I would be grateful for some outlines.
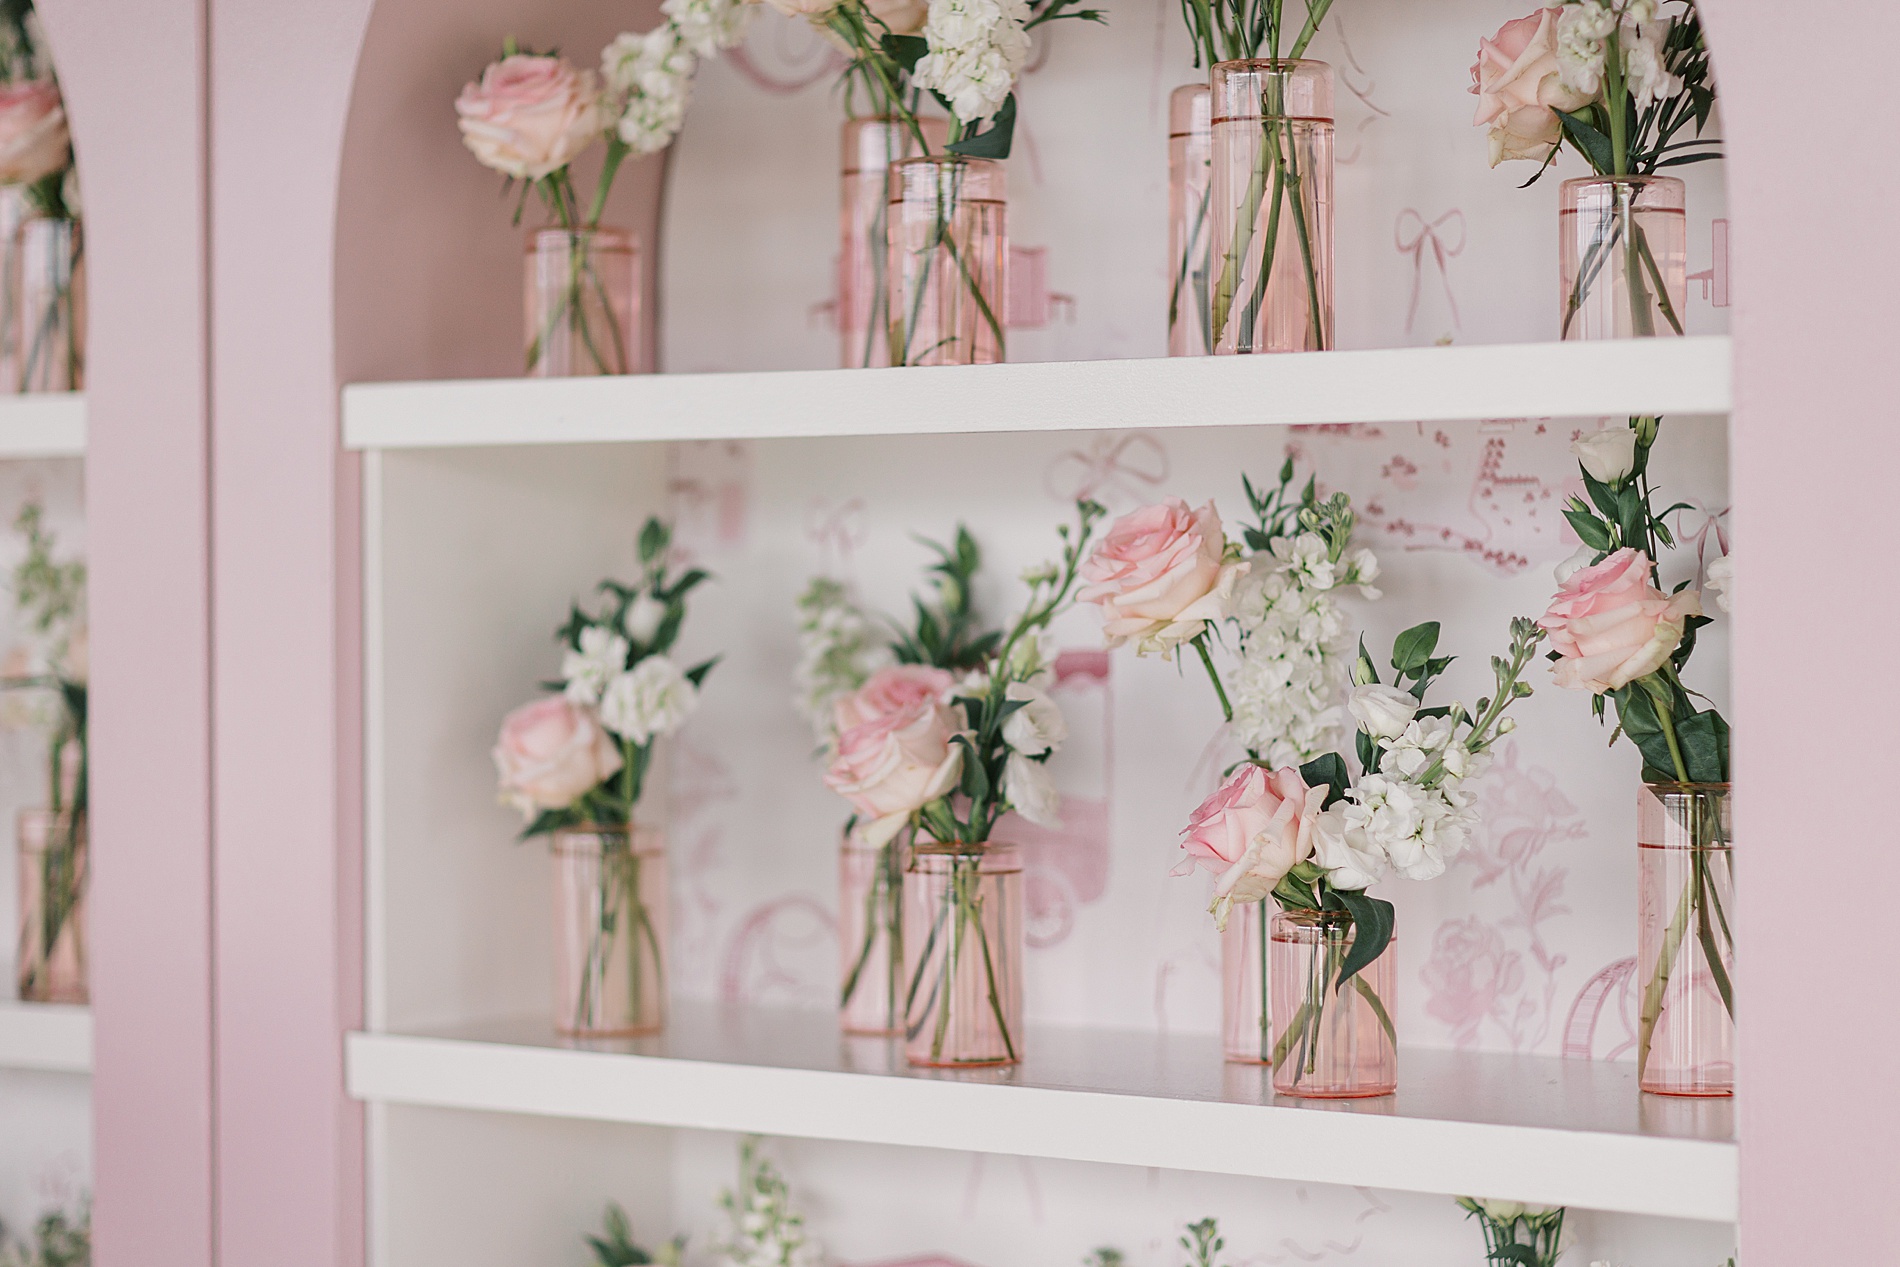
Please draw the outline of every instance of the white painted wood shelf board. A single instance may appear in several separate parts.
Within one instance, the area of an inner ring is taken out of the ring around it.
[[[1725,335],[1688,338],[1394,349],[1266,356],[1057,362],[986,366],[358,384],[343,389],[344,443],[358,449],[1028,431],[1101,430],[1271,424],[1335,424],[1508,418],[1727,413],[1730,407],[1730,341]]]
[[[1029,1031],[1026,1063],[1014,1070],[922,1071],[909,1069],[892,1041],[839,1038],[831,1013],[756,1009],[740,1012],[689,1004],[677,1008],[667,1036],[651,1040],[578,1042],[556,1039],[542,1018],[472,1024],[437,1032],[352,1034],[347,1049],[348,1091],[366,1101],[1052,1158],[1424,1192],[1470,1193],[1604,1210],[1723,1222],[1737,1218],[1738,1175],[1731,1102],[1666,1100],[1640,1095],[1630,1064],[1417,1049],[1403,1051],[1398,1095],[1365,1101],[1303,1102],[1273,1096],[1263,1067],[1223,1064],[1215,1038],[1050,1028]]]
[[[78,1006],[0,1001],[0,1068],[83,1073],[91,1070],[93,1033],[91,1012],[87,1007]]]
[[[0,396],[0,459],[24,459],[83,456],[86,450],[87,428],[85,398],[80,392]]]

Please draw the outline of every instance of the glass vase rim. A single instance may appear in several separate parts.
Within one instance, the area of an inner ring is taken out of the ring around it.
[[[1658,186],[1666,187],[1670,185],[1687,188],[1680,177],[1653,173],[1615,175],[1597,174],[1564,178],[1560,184],[1560,190],[1595,185],[1628,185],[1641,187]]]
[[[593,226],[567,227],[556,225],[547,225],[531,230],[527,236],[530,249],[539,244],[543,238],[564,238],[570,240],[589,238],[617,238],[632,246],[634,238],[633,231],[619,226],[602,224]]]
[[[1306,926],[1334,927],[1343,926],[1356,931],[1356,921],[1348,910],[1327,911],[1306,907],[1287,908],[1276,904],[1273,919],[1286,918],[1289,922]],[[1390,940],[1397,940],[1395,931]]]
[[[621,824],[605,824],[596,822],[569,824],[553,828],[547,832],[551,849],[559,849],[564,838],[579,837],[621,837],[627,839],[630,845],[634,840],[643,838],[650,841],[660,836],[662,832],[656,827],[635,821]],[[655,852],[660,850],[648,849],[634,852]]]
[[[1210,70],[1210,77],[1223,72],[1235,73],[1234,68],[1245,68],[1249,70],[1281,68],[1293,69],[1314,68],[1330,73],[1333,69],[1333,64],[1317,58],[1286,58],[1255,57],[1249,58],[1226,59],[1216,62]]]
[[[992,839],[984,842],[943,842],[931,840],[913,842],[912,853],[918,856],[982,856],[995,852],[1018,849],[1017,845],[1013,842]]]
[[[967,166],[973,169],[985,167],[1003,171],[1003,161],[954,153],[944,153],[911,156],[899,159],[891,164],[890,171],[895,172],[902,168],[928,165],[941,167],[948,166]]]
[[[1641,782],[1643,787],[1656,794],[1685,795],[1716,793],[1728,794],[1732,789],[1732,781],[1707,782],[1672,780],[1652,780],[1646,779]]]

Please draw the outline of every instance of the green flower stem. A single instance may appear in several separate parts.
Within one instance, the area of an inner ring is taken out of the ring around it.
[[[1231,703],[1218,674],[1208,647],[1208,633],[1204,630],[1191,641],[1204,666],[1218,698],[1225,721],[1231,724],[1233,720],[1233,711]]]

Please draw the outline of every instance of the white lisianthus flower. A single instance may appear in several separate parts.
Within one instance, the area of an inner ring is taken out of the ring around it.
[[[1031,44],[1025,28],[1031,13],[1025,0],[931,0],[922,32],[930,48],[914,69],[912,80],[916,86],[942,94],[963,124],[980,124],[992,118],[1008,96],[1029,55]]]
[[[1733,582],[1732,555],[1724,554],[1709,564],[1706,570],[1703,590],[1710,595],[1716,606],[1725,614],[1730,613]]]
[[[1396,740],[1414,718],[1420,703],[1409,693],[1392,686],[1372,683],[1354,688],[1348,699],[1347,708],[1364,730],[1376,739]]]
[[[633,643],[645,646],[650,644],[667,614],[668,605],[650,593],[642,591],[629,606],[623,621],[623,629]]]
[[[1630,475],[1633,470],[1637,446],[1636,430],[1626,425],[1609,427],[1574,441],[1569,449],[1589,475],[1604,484],[1618,485]]]
[[[636,744],[645,744],[654,738],[672,733],[683,723],[696,705],[698,691],[681,670],[666,656],[649,656],[639,662],[633,669],[614,678],[604,690],[599,707],[602,723],[611,731]]]
[[[1586,545],[1580,547],[1567,558],[1558,564],[1554,570],[1554,576],[1557,584],[1561,587],[1576,573],[1594,564],[1600,552]]]
[[[1011,750],[1026,757],[1044,756],[1059,747],[1067,738],[1066,722],[1059,705],[1039,688],[1026,682],[1011,682],[1006,689],[1006,700],[1026,702],[1003,722],[1002,737]]]
[[[1319,817],[1316,824],[1313,862],[1327,870],[1327,879],[1333,888],[1343,890],[1362,890],[1384,878],[1388,868],[1384,853],[1368,840],[1363,828],[1352,825],[1347,817],[1348,801],[1336,803]]]
[[[758,5],[740,0],[664,0],[660,10],[678,30],[681,43],[699,57],[710,58],[741,43]]]
[[[1012,808],[1030,823],[1052,830],[1060,829],[1060,795],[1044,763],[1012,751],[1006,762],[1003,783],[1004,796]]]
[[[564,694],[575,702],[591,705],[599,703],[607,684],[625,671],[630,646],[626,639],[609,629],[601,626],[588,626],[580,631],[578,649],[570,649],[563,656],[561,671],[565,684]]]

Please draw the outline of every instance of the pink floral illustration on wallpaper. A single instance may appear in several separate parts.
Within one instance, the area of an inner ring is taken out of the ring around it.
[[[853,497],[835,505],[824,499],[814,499],[808,506],[805,522],[806,539],[816,547],[820,560],[819,574],[842,580],[855,578],[855,552],[869,539],[866,521],[867,505],[863,497]]]
[[[714,878],[723,863],[723,835],[719,821],[719,808],[738,798],[738,782],[720,756],[696,745],[690,729],[678,736],[671,749],[670,855],[674,871],[673,881],[675,926],[671,934],[675,965],[674,984],[693,990],[710,986],[711,965],[716,962],[719,921],[726,904]]]
[[[1427,1013],[1447,1026],[1454,1045],[1465,1048],[1477,1045],[1488,1022],[1499,1030],[1515,1052],[1537,1050],[1551,1030],[1559,972],[1568,959],[1545,943],[1545,925],[1571,911],[1562,901],[1568,868],[1547,864],[1544,854],[1552,844],[1584,839],[1588,832],[1581,816],[1547,769],[1521,766],[1519,745],[1507,742],[1480,787],[1481,824],[1475,846],[1462,855],[1457,866],[1476,873],[1470,884],[1474,894],[1496,885],[1509,900],[1509,914],[1494,921],[1477,914],[1443,922],[1434,934],[1431,954],[1420,975],[1428,993]]]
[[[744,43],[723,53],[719,60],[732,66],[743,78],[769,95],[790,96],[816,84],[831,81],[848,64],[844,54],[807,23],[769,21],[756,24]]]
[[[1337,131],[1351,138],[1350,148],[1336,140],[1335,162],[1341,165],[1351,165],[1357,161],[1363,149],[1366,133],[1379,119],[1389,118],[1390,114],[1372,99],[1377,84],[1358,61],[1349,40],[1344,16],[1334,13],[1333,30],[1340,44],[1341,54],[1337,68],[1338,81],[1365,112],[1356,119],[1349,118],[1356,110],[1335,111],[1341,116],[1336,123]]]
[[[1637,1041],[1634,979],[1636,960],[1631,957],[1614,961],[1592,976],[1573,1001],[1565,1026],[1562,1053],[1566,1058],[1581,1059],[1599,1058],[1612,1060],[1633,1051]]]
[[[834,980],[837,969],[836,920],[822,901],[808,894],[796,893],[758,905],[739,921],[727,943],[720,974],[719,997],[727,1005],[773,1003],[811,1007],[835,1003]]]
[[[675,540],[683,550],[700,553],[738,547],[745,543],[750,496],[751,448],[747,441],[683,441],[672,445],[669,491],[674,518]]]
[[[1472,529],[1416,518],[1399,509],[1393,496],[1379,490],[1359,498],[1366,527],[1408,550],[1450,551],[1467,555],[1497,575],[1520,575],[1537,560],[1560,557],[1569,550],[1560,513],[1567,481],[1546,478],[1513,467],[1511,441],[1521,436],[1540,437],[1549,433],[1548,424],[1537,420],[1497,419],[1482,423],[1482,447],[1466,503],[1477,525]],[[1382,478],[1397,492],[1427,498],[1436,482],[1420,470],[1445,469],[1457,444],[1443,429],[1418,424],[1418,436],[1432,447],[1447,451],[1444,457],[1430,460],[1401,450],[1383,467]]]
[[[1107,890],[1109,875],[1110,803],[1106,793],[1090,797],[1065,788],[1060,801],[1060,827],[1051,831],[1010,814],[998,832],[1020,846],[1024,859],[1025,940],[1032,949],[1060,944],[1072,933],[1078,908],[1099,900]],[[1086,778],[1091,785],[1105,787],[1114,756],[1108,704],[1110,655],[1101,649],[1060,651],[1055,662],[1056,685],[1051,693],[1075,728],[1087,717],[1099,715],[1099,743],[1073,743],[1065,754],[1070,759],[1056,767],[1058,785]],[[1077,770],[1077,760],[1086,761],[1091,769]]]
[[[1090,497],[1118,513],[1151,500],[1170,473],[1170,460],[1162,443],[1147,433],[1133,432],[1120,435],[1100,434],[1093,437],[1084,448],[1061,452],[1045,469],[1043,483],[1051,498],[1065,505]]]
[[[1355,1187],[1350,1190],[1357,1196],[1359,1208],[1351,1215],[1350,1224],[1354,1230],[1350,1240],[1342,1240],[1330,1233],[1315,1241],[1308,1241],[1289,1236],[1280,1238],[1273,1250],[1257,1255],[1237,1257],[1236,1261],[1242,1267],[1252,1264],[1315,1263],[1329,1258],[1354,1256],[1364,1245],[1366,1223],[1392,1212],[1391,1208],[1371,1188]],[[1337,1228],[1347,1221],[1342,1211],[1313,1212],[1328,1228]],[[1303,1207],[1314,1203],[1315,1190],[1301,1184],[1295,1190],[1296,1201]],[[1337,1190],[1319,1189],[1321,1202]]]
[[[1407,334],[1413,333],[1425,280],[1426,262],[1428,254],[1436,281],[1435,290],[1442,290],[1450,314],[1453,331],[1461,328],[1456,299],[1449,274],[1449,260],[1461,254],[1466,244],[1466,222],[1462,210],[1455,208],[1428,222],[1416,209],[1408,207],[1400,213],[1395,226],[1394,241],[1398,253],[1412,258],[1412,283],[1405,328]]]
[[[1712,510],[1697,498],[1685,497],[1686,508],[1678,511],[1675,527],[1676,538],[1684,547],[1693,545],[1697,563],[1695,584],[1702,583],[1708,565],[1714,558],[1729,554],[1728,521],[1730,510],[1726,505],[1719,510]],[[1711,536],[1715,548],[1712,556],[1709,550]]]

